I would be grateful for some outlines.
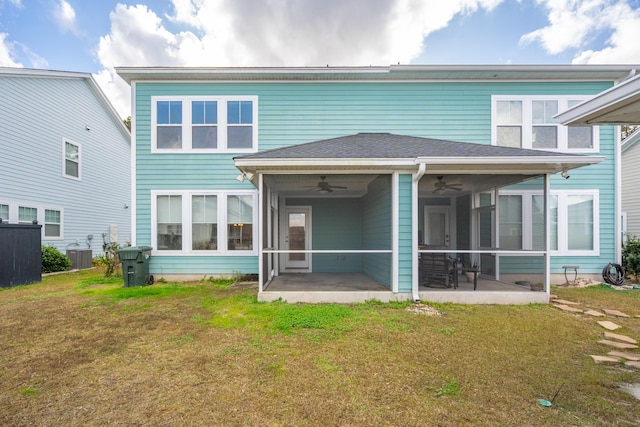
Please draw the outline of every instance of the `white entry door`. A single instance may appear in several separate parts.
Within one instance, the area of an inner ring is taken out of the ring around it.
[[[424,244],[436,246],[450,246],[450,209],[442,207],[425,207],[424,226]]]
[[[311,247],[311,206],[306,206],[302,207],[296,206],[294,207],[286,207],[285,212],[285,223],[282,228],[284,235],[282,236],[285,250],[309,250]],[[282,257],[285,271],[309,272],[311,267],[311,254],[307,253],[285,253]]]

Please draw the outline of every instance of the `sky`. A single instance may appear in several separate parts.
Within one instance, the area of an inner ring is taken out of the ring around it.
[[[640,0],[141,0],[134,2],[111,0],[0,0],[0,66],[31,68],[92,73],[122,118],[130,115],[130,87],[115,73],[115,67],[172,66],[234,67],[239,66],[347,66],[408,64],[640,64]]]

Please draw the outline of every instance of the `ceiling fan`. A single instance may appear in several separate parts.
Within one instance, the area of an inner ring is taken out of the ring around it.
[[[445,192],[443,191],[450,190],[460,191],[463,189],[459,187],[463,185],[460,183],[447,184],[446,181],[443,181],[444,176],[437,176],[437,180],[434,184],[435,190],[434,188],[433,193],[440,191]]]
[[[322,193],[326,193],[333,192],[333,189],[347,189],[347,187],[343,186],[336,186],[329,184],[326,180],[326,176],[320,176],[321,181],[317,182],[317,185],[313,186],[308,186],[309,188],[310,189],[306,191],[316,190]]]

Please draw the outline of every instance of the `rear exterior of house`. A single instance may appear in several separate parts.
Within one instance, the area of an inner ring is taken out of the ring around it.
[[[637,167],[640,163],[640,144],[637,143],[640,141],[640,130],[636,130],[624,140],[622,142],[622,158],[621,162],[622,168],[621,174],[622,178],[621,182],[622,186],[621,191],[622,200],[623,226],[623,233],[637,237],[640,237],[640,195],[637,189],[638,183],[640,180],[640,168]]]
[[[0,109],[3,119],[0,124],[0,217],[4,223],[31,223],[35,221],[42,226],[42,245],[53,245],[63,253],[70,250],[83,256],[71,259],[91,267],[91,257],[103,253],[103,238],[123,244],[131,240],[130,225],[130,190],[131,160],[130,134],[90,74],[27,69],[0,68]]]
[[[616,193],[620,156],[615,126],[567,128],[558,124],[553,116],[608,88],[627,75],[631,66],[393,66],[387,67],[252,69],[118,68],[118,72],[133,88],[133,244],[153,247],[149,271],[157,277],[198,278],[217,275],[258,274],[261,300],[282,298],[292,301],[361,301],[365,299],[427,299],[440,301],[528,303],[548,301],[549,283],[565,281],[564,266],[575,265],[581,277],[598,275],[606,264],[619,259],[619,198]],[[481,281],[477,289],[443,288],[424,282],[422,259],[439,252],[454,261],[456,285],[464,272],[474,271]],[[323,291],[321,274],[346,276],[353,273],[375,281],[380,286],[336,294],[340,279]],[[277,283],[284,278],[300,284],[289,291]],[[530,291],[531,282],[544,283],[544,292]]]

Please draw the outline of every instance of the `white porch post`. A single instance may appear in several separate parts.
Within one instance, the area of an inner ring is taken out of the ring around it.
[[[391,245],[392,249],[391,258],[391,288],[392,292],[397,293],[398,291],[398,273],[399,275],[398,262],[399,258],[398,256],[399,244],[398,240],[399,236],[399,204],[397,199],[399,196],[399,176],[398,172],[394,172],[391,176],[392,180],[391,187],[391,198],[392,220]]]
[[[419,255],[418,250],[418,237],[419,205],[418,201],[419,191],[419,183],[426,171],[426,163],[420,163],[418,171],[413,176],[411,188],[411,206],[412,218],[411,222],[412,242],[412,248],[411,252],[412,256],[412,298],[414,302],[420,302],[419,291],[419,264],[418,259]]]
[[[263,263],[263,252],[264,244],[263,231],[267,225],[265,219],[264,214],[263,201],[264,197],[263,192],[263,174],[258,172],[258,222],[259,226],[257,231],[258,233],[258,266],[259,270],[258,274],[259,284],[259,293],[263,292]]]
[[[550,294],[550,233],[551,229],[550,218],[550,174],[544,174],[544,222],[545,232],[544,267],[544,289],[548,296]]]

